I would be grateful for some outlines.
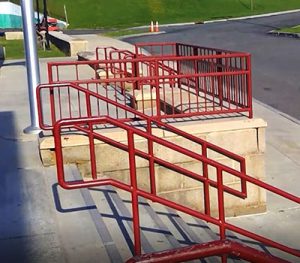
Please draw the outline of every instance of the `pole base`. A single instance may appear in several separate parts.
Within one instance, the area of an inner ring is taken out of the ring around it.
[[[38,127],[30,126],[26,128],[22,131],[26,134],[39,134],[41,131],[42,130]]]

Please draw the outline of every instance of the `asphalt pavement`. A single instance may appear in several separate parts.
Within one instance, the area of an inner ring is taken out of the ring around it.
[[[203,24],[176,26],[160,27],[160,30],[166,32],[158,35],[131,37],[122,39],[131,43],[144,42],[179,42],[198,45],[237,51],[242,51],[251,53],[252,57],[252,66],[253,94],[254,98],[299,120],[300,118],[300,76],[299,72],[300,58],[300,39],[284,37],[278,37],[268,34],[269,31],[284,27],[288,27],[300,24],[300,12],[285,14],[268,17],[254,18],[242,20],[231,20],[227,21]]]

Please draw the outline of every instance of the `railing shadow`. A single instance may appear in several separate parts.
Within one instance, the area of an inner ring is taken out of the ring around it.
[[[56,183],[52,185],[52,190],[54,198],[56,210],[61,213],[69,213],[81,211],[98,210],[101,217],[115,220],[116,224],[121,232],[132,255],[134,251],[134,245],[127,227],[132,224],[132,215],[130,211],[124,211],[124,207],[122,208],[116,204],[116,199],[112,196],[119,194],[111,187],[101,187],[97,188],[81,189],[81,191],[96,191],[102,194],[112,213],[101,212],[100,207],[98,209],[96,204],[92,205],[90,204],[85,206],[71,207],[63,207],[59,195],[58,189],[59,185]],[[181,217],[175,212],[170,211],[166,212],[154,211],[159,217],[167,217],[168,224],[180,234],[180,238],[175,238],[180,245],[193,245],[198,243],[190,237],[185,231],[181,225],[177,223],[177,219]],[[252,247],[257,247],[261,250],[269,254],[268,246],[265,245],[259,242],[241,238],[231,232],[227,234],[227,238],[244,243]],[[141,229],[145,234],[150,233],[154,233],[164,235],[173,235],[171,231],[157,227],[148,227],[145,222],[141,222]],[[194,228],[200,228],[205,231],[212,231],[207,224],[197,219],[196,218],[195,223],[187,223],[187,226]],[[139,203],[139,207],[152,207],[144,199],[140,198]],[[119,200],[124,204],[131,204],[131,200],[127,200],[123,198]],[[231,256],[229,258],[236,259],[235,257]],[[104,227],[109,228],[109,226],[101,226]],[[205,260],[201,260],[201,262],[206,262]],[[216,234],[217,238],[218,234]]]
[[[124,211],[127,209],[124,207],[119,207],[122,205],[116,205],[116,199],[112,196],[118,194],[115,190],[104,187],[85,189],[80,190],[87,191],[94,191],[101,192],[111,211],[111,213],[100,212],[102,211],[98,209],[96,205],[90,205],[74,207],[63,207],[60,198],[58,189],[59,187],[58,183],[52,184],[52,189],[56,210],[61,213],[69,213],[83,211],[88,211],[97,209],[101,217],[110,219],[115,220],[116,224],[123,235],[127,245],[133,255],[134,250],[134,246],[128,229],[129,224],[132,224],[132,216],[130,211]],[[141,230],[146,233],[146,232],[162,235],[172,235],[171,231],[157,227],[151,227],[147,226],[145,222],[142,222]],[[186,235],[182,235],[182,239],[177,239],[177,242],[182,245],[186,245],[197,244],[194,242]],[[151,206],[145,201],[140,199],[139,204],[140,206],[149,207]],[[174,221],[170,220],[171,225],[173,223],[180,233],[183,233],[179,226]],[[132,201],[121,199],[119,200],[125,204]],[[109,228],[109,226],[101,226],[104,227]]]

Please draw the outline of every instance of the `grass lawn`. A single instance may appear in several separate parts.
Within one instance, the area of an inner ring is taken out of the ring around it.
[[[23,44],[23,40],[5,40],[5,38],[4,37],[0,37],[0,45],[4,47],[5,47],[6,55],[6,59],[20,59],[25,57],[25,54]],[[38,54],[39,58],[54,57],[61,57],[66,55],[59,50],[53,45],[51,45],[51,50],[45,50],[45,51],[40,47],[38,47]]]
[[[66,7],[70,28],[126,28],[136,26],[149,24],[151,20],[157,21],[161,24],[166,23],[189,22],[194,22],[212,19],[225,18],[273,12],[300,8],[300,0],[183,0],[132,0],[128,1],[120,0],[66,0],[62,1],[56,0],[48,1],[49,15],[64,19],[64,4]],[[251,10],[251,1],[253,4],[253,10]],[[42,0],[40,0],[40,6],[42,6]]]
[[[283,28],[279,30],[278,31],[278,32],[293,33],[300,33],[300,25],[296,26],[288,28]]]

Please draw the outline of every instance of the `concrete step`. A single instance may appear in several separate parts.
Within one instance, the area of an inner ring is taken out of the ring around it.
[[[132,257],[133,251],[133,231],[131,205],[131,198],[130,194],[124,191],[108,186],[79,190],[84,201],[89,210],[90,215],[100,238],[101,246],[105,247],[106,262],[123,262]],[[140,198],[139,203],[142,249],[142,253],[149,253],[179,247],[216,240],[219,238],[205,222],[181,213],[180,214],[173,210],[156,203]],[[75,166],[67,168],[69,173],[71,171],[73,178],[79,178],[80,176]],[[202,262],[220,262],[219,257],[211,257],[201,261]],[[199,262],[198,260],[191,262]],[[228,262],[236,262],[232,260]]]
[[[69,191],[61,188],[57,183],[56,175],[54,170],[52,176],[47,177],[49,185],[52,185],[52,196],[57,212],[55,212],[58,231],[60,238],[61,247],[63,247],[64,255],[68,262],[97,262],[101,258],[105,262],[121,262],[121,258],[110,235],[107,232],[101,216],[98,211],[89,193],[88,189],[81,189]],[[75,166],[71,165],[69,166],[65,166],[65,174],[68,180],[76,180],[79,175]]]
[[[87,262],[95,262],[101,258],[101,262],[124,262],[133,256],[133,230],[131,206],[131,195],[127,192],[108,186],[98,187],[68,191],[60,188],[56,182],[56,178],[52,176],[52,190],[57,212],[57,219],[61,242],[67,259],[73,262],[79,262],[83,259]],[[200,220],[166,207],[162,205],[148,201],[143,198],[139,198],[139,207],[141,234],[142,253],[148,253],[217,240],[218,236],[213,232],[208,224]],[[68,180],[77,180],[81,177],[75,165],[65,165],[65,174]],[[216,257],[212,257],[201,260],[195,260],[190,262],[203,262],[212,263],[221,262],[220,258]],[[235,259],[229,259],[228,262],[242,262]]]

